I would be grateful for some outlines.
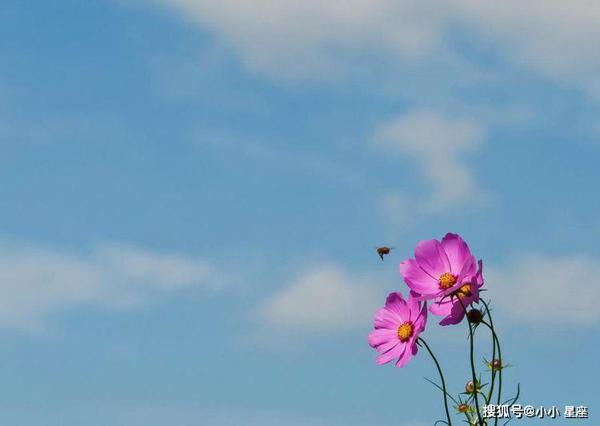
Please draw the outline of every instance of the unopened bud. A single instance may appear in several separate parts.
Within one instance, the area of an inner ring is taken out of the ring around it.
[[[471,380],[467,382],[465,386],[465,390],[467,394],[472,394],[476,392],[476,388],[478,391],[479,387],[479,385],[476,381],[475,383]]]
[[[498,359],[493,359],[490,364],[490,368],[494,371],[498,371],[502,369],[503,366],[502,365],[501,361]]]
[[[469,321],[473,324],[479,324],[483,320],[483,316],[482,312],[478,309],[471,309],[471,310],[467,312],[467,317]]]
[[[467,413],[465,412],[469,411],[469,405],[464,403],[462,403],[457,407],[457,411],[460,413]]]

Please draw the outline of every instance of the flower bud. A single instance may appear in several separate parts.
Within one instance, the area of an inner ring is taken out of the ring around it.
[[[501,361],[498,359],[493,359],[490,364],[490,368],[494,371],[498,371],[502,369],[503,367]]]
[[[468,412],[470,407],[469,406],[468,404],[462,403],[457,407],[457,411],[460,413],[464,413]]]
[[[473,324],[479,324],[483,320],[483,316],[482,312],[478,309],[474,308],[467,312],[467,317],[469,321]]]
[[[474,394],[476,391],[480,389],[479,383],[475,382],[475,383],[471,380],[467,382],[465,386],[465,390],[467,394]]]

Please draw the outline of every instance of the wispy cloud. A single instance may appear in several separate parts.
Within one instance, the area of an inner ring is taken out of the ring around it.
[[[260,0],[252,2],[233,0],[214,2],[202,0],[158,0],[163,4],[177,11],[186,19],[214,32],[234,48],[248,68],[270,75],[278,79],[290,79],[311,77],[326,78],[336,73],[347,56],[358,52],[381,51],[390,51],[403,58],[419,57],[436,46],[441,38],[439,33],[443,19],[443,7],[428,11],[427,5],[416,2],[401,2],[385,1],[365,2],[358,0],[321,2],[314,0],[298,0],[283,2],[268,0]]]
[[[269,299],[260,309],[261,316],[272,328],[283,330],[288,330],[320,334],[337,333],[364,327],[369,324],[374,310],[381,302],[381,290],[374,284],[375,280],[371,281],[362,276],[351,276],[341,265],[331,264],[319,264],[308,268],[303,271]]]
[[[512,62],[556,80],[574,83],[586,90],[596,97],[600,96],[600,58],[597,54],[597,41],[600,36],[600,10],[594,1],[586,0],[577,0],[566,3],[558,0],[546,1],[535,0],[521,1],[511,0],[501,4],[488,1],[483,2],[475,0],[456,0],[456,20],[478,34]]]
[[[485,131],[481,124],[470,119],[453,117],[429,110],[415,110],[401,115],[384,123],[375,131],[372,140],[379,147],[408,161],[414,161],[422,178],[429,184],[430,193],[412,201],[412,208],[417,209],[419,213],[429,213],[442,211],[468,203],[472,204],[481,199],[483,193],[477,185],[471,169],[464,157],[478,148],[485,139]],[[396,216],[402,211],[410,197],[400,192],[383,196],[382,207]]]
[[[491,297],[494,307],[511,322],[518,323],[520,327],[542,328],[547,326],[576,327],[586,326],[595,327],[600,321],[600,304],[596,303],[595,287],[597,272],[600,268],[600,259],[580,255],[557,257],[529,254],[501,267],[487,267],[485,271],[486,286],[489,290],[485,297]],[[373,273],[352,274],[340,264],[324,263],[313,265],[301,271],[259,307],[258,313],[270,330],[295,334],[323,336],[367,329],[371,323],[373,313],[383,302],[388,291],[395,287],[404,293],[405,284],[395,282],[386,287],[385,280]]]
[[[432,208],[439,204],[441,208],[451,205],[456,205],[472,197],[476,190],[476,186],[470,170],[464,163],[461,157],[466,152],[471,151],[480,145],[484,136],[483,128],[478,123],[468,119],[454,118],[446,116],[437,112],[425,110],[417,110],[402,115],[382,125],[375,133],[374,141],[378,144],[397,154],[408,156],[418,162],[420,172],[428,181],[434,191],[430,203]]]
[[[523,326],[596,326],[600,321],[600,305],[597,300],[598,272],[600,268],[600,260],[583,255],[576,255],[563,257],[528,254],[505,266],[491,269],[486,274],[486,279],[490,284],[490,294],[503,312],[508,313],[508,318],[517,321]],[[493,291],[496,286],[499,290]]]
[[[481,40],[481,48],[493,49],[497,54],[515,65],[557,80],[572,82],[600,96],[600,62],[595,42],[600,36],[600,11],[592,0],[576,0],[569,2],[532,0],[524,1],[511,0],[500,3],[471,0],[455,0],[447,2],[378,0],[369,2],[334,0],[323,3],[315,0],[296,0],[284,2],[261,0],[250,2],[239,0],[210,1],[206,0],[157,0],[162,4],[178,12],[183,18],[216,34],[237,52],[247,67],[279,79],[324,77],[338,72],[341,67],[350,68],[351,59],[365,53],[388,57],[402,63],[419,63],[441,55],[449,55],[460,60],[461,53],[451,42],[454,28],[472,35],[471,40]]]
[[[221,286],[222,281],[212,263],[204,259],[169,253],[158,253],[134,246],[114,243],[99,245],[91,253],[83,254],[34,245],[1,243],[0,251],[0,328],[24,330],[35,332],[42,331],[53,324],[56,315],[78,307],[97,307],[113,309],[134,309],[155,301],[166,293],[198,287],[211,291]]]

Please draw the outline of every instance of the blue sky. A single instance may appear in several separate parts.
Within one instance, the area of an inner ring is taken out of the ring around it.
[[[3,424],[30,426],[113,425],[359,425],[387,421],[404,426],[428,425],[443,415],[438,393],[422,377],[435,377],[432,363],[423,352],[402,370],[374,365],[375,354],[366,343],[373,313],[391,290],[406,290],[396,268],[420,239],[439,238],[448,230],[462,234],[486,266],[486,278],[508,361],[515,366],[506,373],[509,390],[520,380],[524,404],[587,405],[593,418],[599,405],[597,361],[600,309],[595,301],[600,267],[599,127],[600,105],[599,13],[584,1],[543,5],[537,1],[503,2],[503,6],[465,0],[447,2],[337,1],[276,1],[111,0],[28,2],[5,0],[0,7],[0,347],[1,360],[0,415]],[[442,329],[430,320],[427,335],[457,393],[467,379],[465,326]],[[383,264],[372,248],[383,243],[396,247]]]

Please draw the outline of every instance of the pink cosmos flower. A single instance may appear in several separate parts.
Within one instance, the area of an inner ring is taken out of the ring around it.
[[[456,234],[448,233],[441,241],[435,240],[420,241],[415,249],[415,259],[408,259],[400,264],[400,272],[411,291],[418,300],[441,299],[455,292],[475,277],[477,272],[476,261],[469,248],[462,238]]]
[[[461,322],[465,315],[465,310],[472,302],[479,302],[479,291],[484,282],[482,272],[483,265],[481,259],[478,263],[478,270],[474,277],[466,277],[462,286],[452,294],[438,298],[432,303],[429,309],[432,314],[445,317],[438,323],[443,326],[457,324]]]
[[[418,351],[416,342],[419,335],[425,328],[427,313],[427,302],[419,302],[413,296],[409,296],[408,302],[404,300],[401,294],[396,292],[390,294],[387,298],[385,306],[377,311],[374,320],[374,330],[369,334],[368,339],[370,346],[376,349],[379,354],[375,361],[379,365],[387,363],[397,358],[396,367],[403,367]]]

